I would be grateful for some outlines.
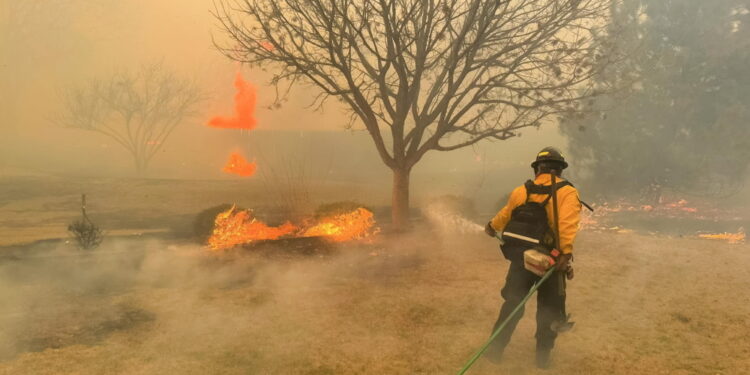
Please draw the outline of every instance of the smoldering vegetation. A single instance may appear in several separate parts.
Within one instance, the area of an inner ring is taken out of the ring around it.
[[[315,254],[295,253],[280,245],[214,253],[194,244],[170,245],[161,239],[110,239],[95,251],[83,252],[72,246],[61,243],[40,243],[33,247],[6,248],[0,261],[1,295],[4,302],[0,317],[3,326],[0,354],[6,370],[35,356],[70,351],[78,353],[115,344],[123,352],[115,355],[120,358],[143,354],[156,361],[155,366],[175,371],[189,367],[188,362],[206,367],[205,361],[229,361],[228,367],[244,373],[266,362],[283,372],[284,362],[295,357],[283,347],[300,349],[314,341],[315,335],[307,336],[303,332],[316,328],[308,326],[311,320],[328,327],[364,323],[348,313],[347,300],[367,298],[355,295],[352,286],[372,283],[383,286],[400,277],[402,270],[418,268],[425,260],[408,249],[391,249],[385,252],[382,246],[372,245],[365,248],[349,247]],[[274,339],[274,335],[295,338],[288,343]],[[85,371],[97,372],[90,363],[84,366]],[[343,286],[347,293],[336,295]],[[146,371],[148,364],[136,370]],[[198,352],[199,358],[190,358]]]
[[[750,229],[750,153],[747,103],[750,11],[741,0],[664,2],[660,0],[628,0],[610,9],[613,22],[596,35],[604,44],[634,49],[625,65],[596,78],[596,86],[628,85],[584,103],[584,110],[522,132],[523,137],[441,153],[428,153],[413,170],[411,191],[414,232],[395,237],[385,231],[368,244],[331,244],[309,239],[287,240],[214,252],[203,246],[218,213],[233,206],[252,209],[270,225],[312,217],[324,204],[353,200],[373,209],[380,225],[388,224],[392,175],[377,155],[368,132],[342,132],[349,118],[333,100],[320,112],[309,108],[314,92],[305,85],[294,89],[283,107],[270,111],[275,89],[265,84],[275,73],[237,67],[212,48],[210,31],[216,26],[206,1],[98,1],[5,1],[0,9],[0,92],[0,374],[437,374],[454,373],[487,338],[501,303],[499,293],[507,266],[494,241],[481,234],[482,225],[507,201],[507,192],[532,175],[528,164],[542,146],[559,145],[572,165],[565,173],[597,211],[586,215],[576,247],[576,279],[569,284],[569,309],[578,325],[558,340],[553,371],[563,374],[750,374],[748,244],[725,241]],[[168,138],[137,139],[138,146],[157,150],[150,165],[136,179],[133,156],[113,138],[49,121],[65,112],[65,89],[110,82],[118,96],[118,73],[156,62],[178,76],[195,81],[205,98]],[[471,373],[533,374],[534,303],[532,299],[500,366],[480,361]],[[233,80],[239,70],[257,89],[257,130],[230,131],[205,126],[217,115],[232,115]],[[88,194],[90,219],[104,231],[101,247],[82,251],[67,236],[66,227],[80,218],[80,194]],[[222,168],[236,151],[258,172],[251,178],[225,174]]]
[[[0,373],[138,373],[411,374],[454,373],[487,337],[499,309],[502,274],[507,266],[493,241],[475,232],[423,227],[403,237],[381,236],[378,242],[364,245],[334,245],[326,252],[303,254],[278,245],[210,252],[199,246],[152,238],[112,239],[93,252],[82,252],[64,244],[41,243],[31,248],[5,250],[0,261],[2,340]],[[743,328],[750,314],[747,297],[735,291],[749,288],[742,265],[749,263],[747,246],[707,241],[583,231],[575,261],[581,265],[569,289],[569,309],[577,323],[575,330],[560,337],[555,354],[555,370],[563,374],[594,373],[742,373],[750,369],[746,354],[750,347]],[[533,374],[533,304],[532,300],[507,352],[507,361],[499,366],[481,360],[473,372]],[[712,282],[718,273],[723,282]]]
[[[131,295],[134,290],[142,287],[167,288],[179,285],[183,292],[205,288],[225,288],[252,280],[255,272],[242,262],[227,263],[210,258],[198,257],[199,247],[177,248],[156,240],[109,239],[106,245],[94,251],[81,251],[71,244],[53,242],[20,249],[4,249],[0,266],[0,276],[2,280],[3,318],[2,349],[0,355],[6,360],[25,352],[36,352],[76,345],[94,345],[115,332],[136,328],[155,320],[155,313],[140,305]]]

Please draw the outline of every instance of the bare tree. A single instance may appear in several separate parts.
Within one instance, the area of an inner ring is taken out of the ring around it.
[[[128,72],[116,74],[107,81],[94,80],[83,86],[70,89],[64,93],[65,109],[60,121],[63,125],[98,132],[114,140],[132,155],[137,173],[141,175],[176,127],[195,114],[194,108],[202,99],[201,90],[191,81],[182,79],[167,71],[159,64],[142,67],[136,74]]]
[[[351,112],[350,127],[358,119],[370,134],[382,160],[393,172],[392,217],[396,228],[408,225],[409,178],[412,168],[429,150],[448,151],[471,145],[484,139],[504,140],[518,135],[522,128],[539,125],[547,118],[564,112],[577,111],[581,100],[595,94],[590,79],[602,65],[602,56],[593,36],[605,21],[609,0],[226,0],[217,5],[215,14],[232,43],[219,48],[230,58],[250,65],[267,67],[273,64],[279,69],[271,80],[281,94],[276,100],[283,101],[291,86],[300,81],[312,84],[320,90],[312,105],[320,106],[331,96],[344,103]]]

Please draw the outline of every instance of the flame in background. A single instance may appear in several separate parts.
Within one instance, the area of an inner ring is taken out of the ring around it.
[[[214,250],[230,248],[234,246],[260,240],[274,240],[286,235],[296,232],[299,229],[291,223],[287,222],[278,227],[271,227],[253,217],[250,211],[246,210],[237,211],[234,206],[228,210],[217,215],[213,232],[208,241],[208,246]]]
[[[728,233],[728,232],[716,234],[699,234],[700,239],[701,238],[719,240],[725,240],[731,243],[741,243],[745,242],[746,236],[744,229],[740,228],[740,230],[736,233]]]
[[[661,197],[656,205],[642,205],[630,203],[623,200],[612,202],[606,202],[595,207],[595,212],[582,211],[580,226],[581,229],[600,231],[612,231],[618,233],[632,233],[632,230],[615,225],[609,218],[611,214],[630,213],[645,213],[649,216],[671,219],[690,219],[710,221],[733,221],[742,220],[742,216],[731,210],[717,207],[709,202],[694,201],[690,203],[684,199],[678,199],[668,200]],[[744,243],[747,235],[741,227],[737,233],[726,232],[722,233],[696,233],[696,237],[705,239],[722,240],[732,243]]]
[[[234,85],[237,91],[234,98],[235,108],[235,112],[234,117],[223,117],[219,116],[211,118],[208,122],[209,126],[217,128],[232,129],[241,129],[250,130],[256,128],[257,122],[254,116],[257,97],[256,88],[249,83],[245,81],[239,71],[235,77]],[[239,152],[232,152],[222,171],[229,174],[233,174],[244,177],[254,176],[257,166],[255,162],[248,162]]]
[[[255,87],[243,79],[242,75],[238,72],[235,79],[234,85],[237,91],[234,98],[235,106],[235,112],[234,117],[223,117],[219,116],[211,118],[208,123],[210,127],[233,129],[243,129],[250,130],[255,128],[257,124],[255,117],[255,111],[257,96]]]
[[[226,164],[222,170],[226,173],[231,174],[235,174],[243,177],[247,177],[252,176],[255,172],[257,167],[255,162],[248,162],[240,153],[234,152],[230,154],[229,159]]]
[[[316,220],[301,228],[289,222],[277,227],[269,226],[253,217],[251,211],[247,210],[237,211],[234,206],[228,210],[217,215],[215,219],[214,230],[208,241],[209,248],[216,250],[227,249],[238,245],[251,243],[255,241],[268,240],[274,240],[284,237],[292,238],[315,237],[323,237],[334,242],[339,242],[368,239],[378,233],[379,229],[375,225],[373,213],[367,209],[359,208],[351,212],[333,215]]]
[[[686,200],[682,199],[671,201],[660,199],[658,203],[654,205],[632,203],[622,200],[611,202],[605,202],[595,207],[595,212],[582,211],[581,220],[581,228],[600,230],[620,230],[623,228],[617,227],[610,227],[606,226],[607,219],[611,214],[628,213],[645,213],[650,216],[666,218],[670,219],[675,218],[686,218],[702,220],[733,220],[738,218],[733,216],[731,212],[717,208],[709,204],[705,203],[695,202],[691,205]]]

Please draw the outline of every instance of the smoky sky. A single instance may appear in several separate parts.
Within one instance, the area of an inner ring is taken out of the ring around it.
[[[63,109],[62,97],[67,88],[110,77],[117,72],[136,70],[145,64],[159,63],[179,76],[195,80],[206,96],[194,117],[184,120],[153,160],[146,176],[160,178],[240,178],[221,172],[232,152],[240,152],[250,162],[256,161],[260,171],[264,159],[271,163],[281,157],[303,159],[314,165],[315,176],[326,179],[382,181],[384,188],[389,189],[390,173],[381,161],[368,135],[355,123],[354,130],[347,130],[348,114],[336,101],[329,101],[320,111],[309,107],[317,91],[309,85],[299,84],[292,90],[288,100],[279,108],[269,109],[274,102],[275,88],[268,83],[274,68],[250,69],[229,60],[218,51],[214,44],[225,40],[211,12],[214,3],[210,0],[116,1],[51,0],[46,2],[4,1],[0,7],[0,76],[0,174],[11,177],[18,174],[123,177],[133,176],[132,157],[112,140],[97,133],[63,127],[54,121]],[[449,153],[429,153],[414,171],[415,188],[445,187],[449,190],[465,190],[483,180],[507,181],[504,188],[512,186],[511,180],[528,177],[528,163],[538,149],[548,145],[565,146],[554,123],[540,129],[527,129],[521,138],[498,142],[487,142]],[[212,128],[206,125],[212,117],[230,115],[234,112],[235,78],[239,71],[257,90],[254,130]]]

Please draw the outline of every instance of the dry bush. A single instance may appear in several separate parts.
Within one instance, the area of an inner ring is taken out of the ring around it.
[[[74,239],[80,248],[86,250],[93,249],[99,246],[103,240],[103,231],[89,219],[86,210],[86,195],[82,193],[81,200],[81,209],[82,215],[81,219],[75,221],[68,226],[68,231]]]
[[[68,227],[68,231],[75,240],[79,247],[86,250],[93,249],[99,246],[103,240],[103,231],[97,226],[91,222],[85,215],[84,217],[71,223]]]

